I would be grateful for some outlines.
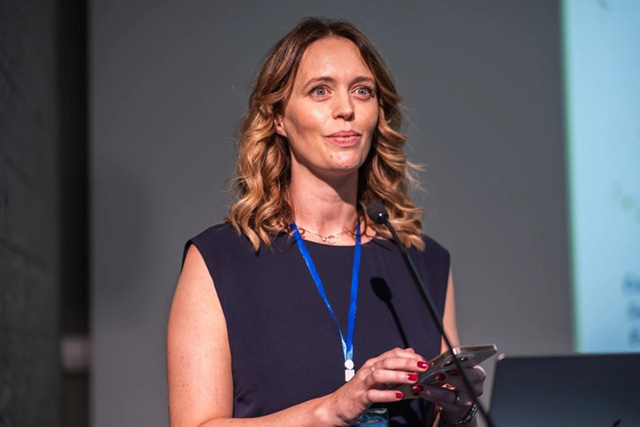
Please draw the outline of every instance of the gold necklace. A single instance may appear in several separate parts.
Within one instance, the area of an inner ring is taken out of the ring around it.
[[[309,233],[314,235],[318,237],[322,240],[323,243],[327,243],[332,245],[335,244],[340,236],[346,233],[346,231],[343,231],[339,233],[327,235],[326,236],[301,227],[298,227],[301,236],[304,238],[305,233]]]

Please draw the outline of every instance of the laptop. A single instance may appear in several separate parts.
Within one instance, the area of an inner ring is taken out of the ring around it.
[[[605,355],[582,355],[531,357],[499,356],[496,365],[490,413],[496,427],[640,427],[640,354],[609,354]]]

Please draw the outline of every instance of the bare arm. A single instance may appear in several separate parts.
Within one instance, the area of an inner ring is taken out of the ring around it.
[[[197,248],[191,246],[188,251],[172,305],[168,324],[167,359],[170,422],[173,427],[236,425],[269,426],[295,425],[304,426],[346,426],[351,423],[374,402],[392,402],[400,399],[394,390],[385,390],[385,384],[410,384],[416,382],[408,375],[426,370],[423,359],[412,350],[394,349],[366,362],[351,380],[332,394],[307,401],[267,416],[250,419],[233,419],[233,383],[230,351],[224,314],[209,272]]]
[[[170,418],[172,426],[196,426],[209,419],[230,416],[232,409],[232,392],[231,359],[227,335],[226,323],[218,297],[210,275],[199,251],[192,245],[188,251],[172,304],[168,325],[167,348],[167,368]]]

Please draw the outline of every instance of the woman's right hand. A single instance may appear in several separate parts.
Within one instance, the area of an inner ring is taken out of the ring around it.
[[[389,388],[390,385],[413,384],[417,382],[418,375],[427,370],[428,363],[411,348],[405,349],[395,348],[365,362],[361,368],[357,371],[352,379],[333,393],[327,396],[322,409],[322,418],[326,419],[330,425],[343,425],[347,426],[356,421],[360,415],[368,409],[373,403],[382,402],[393,402],[401,400],[403,396],[397,389]]]

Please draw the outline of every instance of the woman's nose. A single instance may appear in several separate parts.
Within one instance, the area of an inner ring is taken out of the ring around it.
[[[342,119],[348,121],[352,120],[354,117],[354,109],[353,102],[348,92],[339,92],[338,96],[334,97],[335,102],[333,115],[335,119],[341,118]]]

